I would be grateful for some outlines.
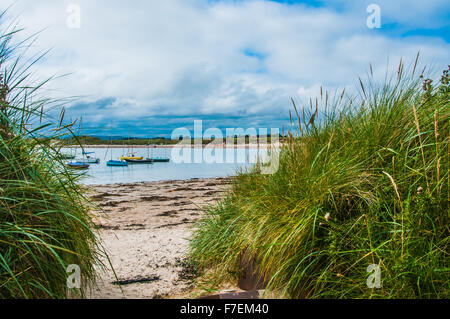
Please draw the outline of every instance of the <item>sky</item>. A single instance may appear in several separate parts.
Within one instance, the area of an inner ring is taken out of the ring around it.
[[[281,128],[289,124],[290,97],[301,105],[319,94],[321,85],[331,92],[355,87],[359,76],[364,76],[372,64],[376,79],[382,81],[387,70],[395,68],[401,58],[411,64],[420,50],[421,64],[429,66],[439,74],[450,62],[450,7],[446,0],[390,0],[350,1],[338,0],[282,1],[142,0],[127,1],[111,0],[14,0],[0,0],[0,10],[10,6],[2,25],[15,20],[25,29],[18,36],[23,38],[41,30],[30,51],[40,52],[50,48],[50,52],[34,68],[36,78],[59,76],[48,84],[45,93],[52,97],[78,97],[67,105],[66,120],[83,117],[83,133],[103,136],[132,134],[141,137],[169,136],[176,127],[192,128],[195,120],[203,120],[203,128]],[[374,11],[366,12],[370,4],[376,4],[380,10],[380,28],[369,28],[366,21]]]

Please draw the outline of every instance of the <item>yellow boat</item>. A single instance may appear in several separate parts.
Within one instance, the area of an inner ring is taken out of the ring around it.
[[[143,157],[120,157],[120,160],[143,160]]]

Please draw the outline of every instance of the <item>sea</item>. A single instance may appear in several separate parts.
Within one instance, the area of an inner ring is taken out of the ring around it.
[[[218,148],[212,149],[202,148],[194,149],[188,148],[184,149],[180,148],[153,148],[149,150],[146,148],[136,148],[132,150],[135,156],[150,157],[170,158],[170,162],[166,163],[140,164],[129,164],[128,167],[110,167],[106,165],[106,162],[112,159],[117,161],[122,156],[129,154],[131,150],[124,148],[85,148],[85,152],[92,153],[88,155],[101,159],[99,164],[90,164],[89,168],[86,172],[82,182],[87,185],[98,185],[124,183],[132,183],[171,180],[185,180],[197,178],[206,178],[227,177],[236,175],[238,171],[247,170],[251,169],[255,164],[258,158],[263,158],[267,155],[264,149],[260,150],[249,148]],[[68,154],[76,154],[78,158],[83,158],[81,149],[63,149],[62,152]]]

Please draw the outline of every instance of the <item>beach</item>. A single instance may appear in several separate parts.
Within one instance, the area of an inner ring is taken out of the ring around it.
[[[100,210],[95,212],[95,223],[99,229],[100,239],[108,254],[111,263],[118,278],[116,278],[110,268],[106,271],[98,271],[97,287],[93,288],[88,297],[105,299],[128,298],[186,298],[192,295],[192,280],[196,275],[186,262],[188,247],[188,238],[191,236],[194,224],[202,215],[203,209],[221,199],[230,182],[230,178],[209,178],[184,180],[102,185],[89,187],[90,196],[98,205]],[[108,265],[107,259],[103,259],[104,264]],[[120,282],[123,291],[118,287]]]

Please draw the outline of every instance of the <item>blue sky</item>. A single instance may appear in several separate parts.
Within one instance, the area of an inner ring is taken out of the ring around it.
[[[19,17],[20,25],[26,28],[22,37],[43,29],[33,50],[53,49],[36,67],[36,77],[71,74],[52,82],[45,93],[55,97],[78,96],[77,101],[70,104],[66,114],[67,120],[82,117],[85,133],[104,135],[128,134],[128,128],[137,136],[170,136],[173,129],[180,127],[192,128],[194,120],[204,120],[204,128],[213,127],[279,127],[288,125],[291,96],[301,104],[318,95],[322,85],[332,92],[346,88],[351,91],[359,76],[366,73],[371,62],[374,68],[376,78],[381,80],[385,74],[387,62],[393,67],[402,58],[410,64],[420,50],[422,65],[430,65],[437,73],[450,63],[450,11],[447,1],[438,0],[424,1],[415,0],[349,1],[339,0],[317,1],[266,1],[262,0],[238,1],[179,0],[161,1],[136,0],[132,2],[97,0],[64,0],[56,3],[52,0],[19,0],[9,10],[10,19]],[[381,29],[369,29],[366,23],[369,13],[365,10],[369,4],[376,4],[380,7]],[[80,7],[81,25],[79,29],[67,28],[67,6],[73,3]]]

